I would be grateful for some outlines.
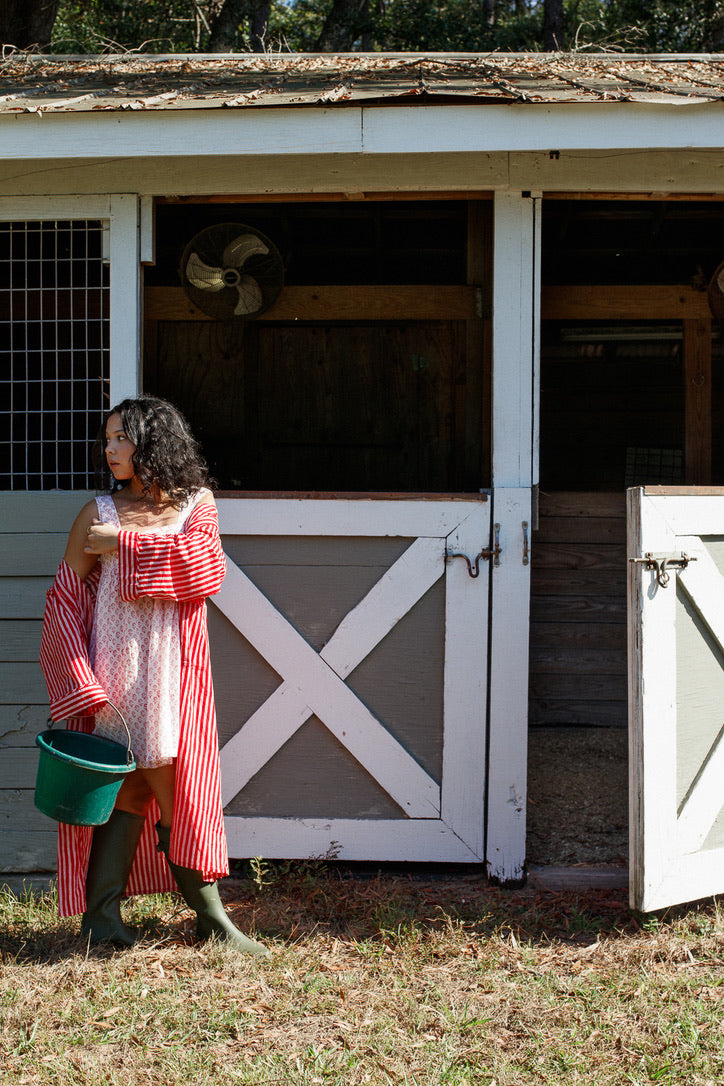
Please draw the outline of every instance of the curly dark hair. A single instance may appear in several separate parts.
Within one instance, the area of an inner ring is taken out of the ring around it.
[[[107,465],[105,457],[105,430],[108,419],[114,414],[120,415],[124,432],[136,447],[133,457],[136,475],[147,494],[158,488],[178,507],[182,506],[192,494],[204,487],[213,486],[206,464],[185,418],[173,404],[156,397],[143,395],[135,399],[125,399],[106,413],[92,450],[92,456],[99,489],[112,493],[122,488],[126,483],[115,480]]]

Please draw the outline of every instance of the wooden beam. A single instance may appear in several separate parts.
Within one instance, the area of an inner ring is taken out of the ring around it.
[[[470,320],[478,317],[478,289],[473,285],[412,285],[348,286],[326,285],[322,286],[289,286],[284,288],[275,305],[258,319],[266,322],[293,321],[367,320],[398,321]],[[166,321],[207,321],[212,319],[192,304],[181,287],[149,287],[145,293],[145,316],[147,320]]]
[[[542,291],[542,318],[560,320],[702,320],[712,318],[706,293],[687,285],[655,285],[569,285],[544,287]]]
[[[263,192],[257,193],[172,196],[155,198],[155,204],[181,204],[188,205],[205,204],[306,203],[333,202],[381,202],[402,201],[406,202],[455,201],[492,201],[493,193],[474,190],[386,191],[367,191],[346,189],[342,191],[333,191],[314,193],[275,193]]]
[[[713,192],[691,193],[681,193],[665,191],[639,192],[623,192],[601,191],[597,192],[565,191],[544,191],[543,196],[544,200],[586,201],[590,200],[623,201],[631,201],[644,202],[649,201],[684,202],[724,202],[724,193]]]
[[[712,358],[711,317],[703,319],[687,319],[683,321],[683,347],[685,390],[685,480],[687,484],[705,486],[711,483],[712,407]]]
[[[469,320],[479,318],[478,289],[472,285],[354,285],[286,286],[275,305],[258,319],[262,321],[313,320]],[[686,285],[564,285],[544,287],[542,291],[542,318],[561,320],[695,320],[710,319],[711,315],[706,293]],[[212,319],[192,304],[181,287],[148,287],[145,292],[145,315],[148,320],[181,321],[206,321]]]
[[[720,486],[710,486],[706,485],[687,487],[672,485],[655,485],[649,484],[644,487],[646,496],[678,496],[685,497],[689,496],[720,497],[724,497],[724,487]]]

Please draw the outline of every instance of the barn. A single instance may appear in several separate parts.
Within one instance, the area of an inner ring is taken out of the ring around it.
[[[477,864],[492,879],[514,884],[525,876],[528,728],[549,725],[626,728],[627,718],[626,493],[713,497],[724,476],[721,298],[724,293],[724,58],[705,56],[524,55],[166,56],[49,57],[13,54],[0,65],[0,547],[0,808],[3,824],[0,871],[53,870],[55,828],[33,808],[34,736],[46,726],[47,698],[36,660],[43,603],[75,512],[93,489],[87,453],[105,406],[142,390],[170,398],[186,412],[213,468],[229,572],[209,609],[230,854]],[[678,784],[680,808],[720,735],[714,720],[699,761]]]

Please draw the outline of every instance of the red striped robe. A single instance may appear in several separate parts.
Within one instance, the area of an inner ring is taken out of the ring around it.
[[[225,560],[219,537],[216,508],[201,503],[190,514],[182,531],[175,535],[158,535],[121,530],[119,537],[120,588],[123,599],[130,601],[145,597],[162,597],[177,600],[181,646],[181,716],[170,852],[172,862],[201,872],[209,882],[229,873],[221,800],[219,754],[208,643],[205,597],[219,591],[225,572]],[[93,714],[107,700],[90,667],[88,652],[97,577],[95,569],[85,583],[63,561],[46,600],[40,660],[48,688],[53,720],[69,718],[69,727],[92,731]],[[85,911],[85,879],[93,829],[59,824],[58,879],[60,916],[73,915]],[[129,894],[159,892],[176,888],[164,856],[156,851],[155,823],[160,815],[155,800],[150,807],[127,888]]]

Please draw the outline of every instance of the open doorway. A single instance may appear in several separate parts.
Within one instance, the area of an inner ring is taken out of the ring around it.
[[[542,270],[541,433],[540,527],[534,539],[532,571],[529,842],[532,861],[551,863],[621,863],[627,856],[627,812],[626,487],[643,484],[714,484],[724,481],[720,426],[724,354],[720,324],[712,320],[706,288],[723,255],[724,204],[715,200],[551,199],[544,201]]]

